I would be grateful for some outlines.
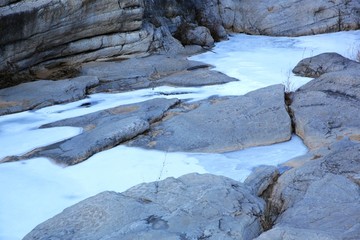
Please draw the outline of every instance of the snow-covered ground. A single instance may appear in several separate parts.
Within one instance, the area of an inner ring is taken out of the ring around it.
[[[105,190],[122,191],[141,182],[150,182],[173,176],[177,177],[191,172],[220,174],[241,181],[250,173],[252,168],[259,165],[277,165],[293,157],[304,154],[307,150],[298,137],[293,137],[291,141],[270,146],[252,148],[241,151],[222,154],[206,154],[168,153],[121,146],[99,153],[84,162],[74,166],[63,168],[53,164],[48,159],[40,158],[11,163],[0,164],[0,239],[16,240],[20,239],[38,224],[60,212],[65,208],[81,200]],[[279,37],[252,36],[240,34],[232,36],[229,41],[219,43],[212,51],[190,58],[214,65],[216,69],[240,80],[228,84],[195,88],[180,88],[162,87],[117,94],[95,94],[86,99],[72,103],[48,107],[35,111],[29,111],[0,117],[0,159],[6,156],[22,154],[35,148],[66,139],[82,132],[80,128],[69,127],[37,129],[43,124],[112,107],[146,100],[156,97],[179,98],[191,101],[203,99],[213,95],[240,95],[259,88],[278,83],[286,83],[290,80],[290,88],[294,90],[311,79],[292,76],[291,70],[300,59],[324,52],[336,52],[353,59],[360,42],[360,31],[344,32],[295,38]],[[80,105],[86,102],[92,102],[91,107],[85,108]],[[184,92],[184,94],[173,96],[167,94]]]

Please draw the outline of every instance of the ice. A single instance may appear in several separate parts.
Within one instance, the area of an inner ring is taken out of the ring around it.
[[[14,240],[20,239],[38,224],[60,212],[65,208],[93,195],[105,190],[121,192],[139,183],[162,180],[167,177],[176,177],[192,172],[217,174],[243,181],[253,168],[260,165],[277,165],[289,159],[306,153],[307,149],[298,137],[294,137],[288,142],[222,154],[184,153],[170,153],[120,146],[98,153],[86,161],[74,166],[63,168],[44,158],[39,158],[23,161],[0,164],[0,239]],[[347,57],[354,58],[359,47],[360,31],[343,32],[293,38],[279,37],[253,36],[242,34],[232,35],[228,41],[218,43],[213,51],[191,57],[191,59],[212,64],[215,69],[238,79],[238,81],[221,85],[185,88],[161,87],[139,90],[126,93],[110,94],[103,93],[91,95],[87,98],[76,102],[48,107],[41,109],[13,114],[0,117],[0,159],[10,155],[20,155],[31,150],[66,139],[81,133],[81,129],[72,127],[38,128],[42,125],[63,119],[74,117],[121,105],[145,101],[156,97],[185,99],[192,101],[204,99],[214,95],[224,96],[245,94],[259,88],[279,83],[284,83],[294,90],[311,79],[293,76],[291,70],[301,59],[325,52],[337,52]]]

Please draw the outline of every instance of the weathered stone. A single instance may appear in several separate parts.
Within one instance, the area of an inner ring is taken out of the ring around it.
[[[235,17],[227,17],[226,25],[228,29],[230,27],[236,32],[243,32],[251,34],[271,35],[282,36],[293,36],[308,35],[353,29],[358,29],[360,21],[360,1],[338,0],[333,1],[323,0],[314,1],[310,0],[297,1],[299,0],[275,0],[265,1],[241,0],[239,4],[227,3],[230,1],[225,1],[230,8],[223,12]]]
[[[197,103],[185,104],[181,108],[172,110],[168,115],[166,119],[152,127],[148,134],[140,136],[128,144],[130,145],[169,151],[213,152],[223,152],[237,150],[252,146],[266,145],[289,140],[291,137],[291,122],[288,113],[286,112],[284,100],[284,87],[281,85],[276,85],[254,91],[243,96],[233,97],[216,97],[203,101]]]
[[[193,44],[202,46],[211,47],[214,45],[214,41],[208,28],[191,24],[186,24],[179,29],[178,38],[183,44],[192,45],[194,45]]]
[[[87,89],[99,83],[98,77],[83,76],[78,78],[54,81],[46,80],[41,80],[33,82],[25,83],[10,88],[0,89],[0,115],[8,114],[33,109],[37,109],[51,105],[74,101],[85,98],[87,91]]]
[[[296,133],[301,137],[309,148],[314,149],[326,146],[345,137],[355,140],[360,140],[360,109],[360,71],[354,70],[346,70],[342,71],[332,72],[324,74],[318,78],[311,81],[294,93],[290,108],[293,113]]]
[[[276,181],[279,175],[279,172],[276,166],[260,166],[256,168],[255,168],[251,174],[245,179],[244,184],[250,188],[253,194],[257,196],[261,196],[267,188],[276,182]]]
[[[39,148],[34,150],[29,153],[19,157],[14,157],[10,156],[4,159],[3,162],[36,157],[47,157],[62,165],[73,165],[85,160],[94,154],[113,147],[121,143],[131,139],[149,129],[150,123],[160,119],[168,109],[178,103],[177,99],[154,99],[145,102],[121,106],[85,115],[79,117],[71,118],[48,124],[42,127],[49,127],[68,126],[81,127],[85,130],[81,134],[62,142]]]
[[[24,240],[35,239],[126,239],[229,239],[240,239],[249,240],[259,235],[261,231],[260,219],[263,212],[264,202],[260,199],[251,195],[248,189],[240,183],[224,177],[207,174],[202,175],[196,174],[188,174],[177,179],[169,178],[162,181],[137,185],[124,193],[104,192],[83,201],[66,209],[58,215],[39,225],[26,236]]]
[[[262,234],[258,239],[300,239],[317,237],[320,239],[356,239],[360,234],[360,188],[357,179],[360,172],[360,160],[359,156],[360,148],[360,144],[348,140],[344,140],[329,147],[330,152],[324,157],[318,158],[304,164],[303,166],[289,170],[280,176],[273,190],[271,197],[271,209],[275,212],[280,213],[275,222],[273,229]]]
[[[307,77],[311,77],[315,78],[320,76],[325,73],[350,69],[355,69],[360,70],[360,63],[351,60],[344,57],[339,54],[335,53],[325,53],[312,57],[306,58],[300,61],[295,67],[292,71],[296,74],[302,76]]]

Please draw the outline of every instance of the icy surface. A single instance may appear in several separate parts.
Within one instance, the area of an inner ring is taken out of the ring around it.
[[[99,153],[84,162],[77,165],[65,168],[52,164],[48,159],[40,158],[17,162],[0,164],[0,239],[16,240],[20,239],[38,224],[60,212],[65,208],[81,200],[105,190],[122,191],[141,182],[148,182],[160,180],[170,176],[177,177],[190,172],[209,173],[227,176],[240,181],[244,180],[253,167],[260,165],[276,165],[306,152],[306,148],[298,137],[293,137],[291,141],[274,145],[254,148],[223,154],[204,154],[168,153],[121,146]],[[256,89],[278,83],[285,83],[292,91],[311,79],[292,76],[291,70],[301,59],[325,52],[337,52],[347,57],[354,58],[360,38],[360,31],[352,31],[296,38],[253,36],[240,34],[232,36],[229,41],[219,43],[212,51],[190,58],[214,65],[216,69],[240,80],[229,84],[192,88],[180,88],[162,87],[117,94],[96,94],[77,102],[49,107],[34,111],[29,111],[0,117],[0,159],[10,155],[20,155],[33,149],[66,139],[81,133],[81,129],[70,127],[39,129],[41,125],[59,120],[77,116],[121,105],[143,101],[157,97],[188,99],[192,101],[203,99],[213,95],[240,95]]]

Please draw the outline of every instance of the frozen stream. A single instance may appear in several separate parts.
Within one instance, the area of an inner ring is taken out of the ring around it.
[[[14,240],[20,239],[38,224],[60,212],[65,208],[90,196],[106,190],[121,192],[139,183],[159,180],[170,176],[177,177],[190,172],[209,173],[227,176],[240,181],[244,180],[253,167],[264,164],[277,165],[296,156],[304,154],[307,150],[298,137],[293,137],[291,141],[270,146],[252,148],[241,151],[222,154],[206,154],[168,153],[121,146],[99,153],[84,162],[77,165],[65,168],[55,165],[45,158],[40,158],[11,163],[0,164],[0,239]],[[311,79],[292,76],[291,70],[300,59],[324,52],[337,52],[347,57],[353,58],[360,43],[360,31],[352,31],[295,38],[254,36],[240,34],[232,36],[229,41],[219,43],[212,51],[190,58],[214,65],[216,69],[240,80],[228,84],[195,88],[180,88],[162,87],[117,94],[95,94],[86,99],[72,103],[44,108],[36,111],[29,111],[0,117],[0,159],[6,156],[22,154],[35,148],[57,142],[79,134],[81,129],[69,127],[38,129],[43,124],[100,110],[126,104],[138,102],[158,97],[187,99],[191,101],[203,99],[213,95],[241,95],[256,89],[278,83],[285,83],[293,90]],[[81,104],[90,101],[94,103],[90,108],[82,108]],[[170,95],[179,92],[185,92],[180,95]]]

